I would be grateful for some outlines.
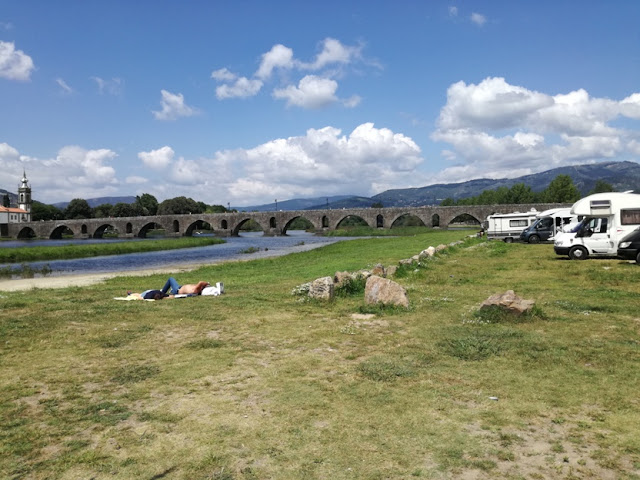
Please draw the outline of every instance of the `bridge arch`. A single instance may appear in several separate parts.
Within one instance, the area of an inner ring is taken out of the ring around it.
[[[133,227],[131,222],[127,222],[126,225],[125,229],[125,233],[128,234],[128,235],[133,233]]]
[[[75,232],[65,224],[61,224],[63,225],[57,225],[52,231],[49,236],[49,239],[62,239],[63,234],[69,234],[69,233],[75,237],[76,236],[76,232]]]
[[[436,213],[434,213],[431,217],[431,227],[434,228],[439,227],[440,225],[440,216]]]
[[[354,214],[346,214],[340,218],[336,224],[335,229],[343,228],[351,226],[370,226],[369,224],[362,216]]]
[[[30,227],[23,227],[18,233],[17,238],[20,239],[24,239],[35,238],[36,236],[36,232]]]
[[[287,231],[291,229],[292,224],[298,219],[302,219],[316,231],[320,230],[319,225],[314,220],[304,215],[295,215],[288,220],[284,226],[281,233],[285,236]],[[327,217],[323,217],[323,219]]]
[[[185,236],[193,236],[193,233],[197,230],[211,230],[211,225],[206,221],[202,219],[197,219],[189,224],[185,230],[184,233]]]
[[[137,237],[142,238],[146,238],[148,232],[156,228],[157,224],[156,222],[149,222],[145,224],[138,230],[138,231],[136,235]]]
[[[400,223],[404,223],[403,227],[404,226],[422,226],[422,227],[426,226],[424,221],[417,215],[410,213],[403,213],[395,217],[395,218],[391,224],[390,228],[397,228]]]
[[[481,221],[477,219],[474,215],[467,213],[461,213],[450,220],[447,225],[449,226],[453,224],[476,226],[481,224]]]
[[[103,238],[104,233],[110,228],[114,230],[115,232],[119,233],[117,228],[112,224],[108,223],[103,223],[105,224],[100,225],[96,228],[91,236],[93,237],[91,238]],[[83,234],[86,234],[86,225],[83,225]]]
[[[262,231],[263,235],[265,234],[265,230],[264,228],[256,218],[250,217],[245,217],[245,218],[239,221],[236,225],[232,232],[233,237],[234,236],[238,236],[240,235],[240,231],[244,225],[248,223],[253,221]]]
[[[228,225],[228,221],[225,219],[223,219],[220,223],[220,227],[221,229],[226,230],[229,228]]]
[[[384,226],[384,218],[382,214],[378,214],[376,217],[376,228],[383,228]]]

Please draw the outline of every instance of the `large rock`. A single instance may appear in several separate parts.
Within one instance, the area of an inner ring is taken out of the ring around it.
[[[319,299],[325,300],[329,300],[333,299],[334,295],[334,283],[332,277],[326,276],[328,277],[322,277],[312,281],[309,290],[309,297]]]
[[[422,257],[433,257],[436,252],[436,251],[435,247],[431,246],[421,252],[420,255]]]
[[[365,303],[370,304],[396,305],[398,306],[409,307],[409,301],[406,295],[405,289],[397,283],[387,279],[376,276],[372,276],[367,279],[365,290]]]
[[[340,287],[349,280],[355,277],[354,276],[353,274],[347,271],[340,271],[335,273],[333,281],[334,280],[335,287]]]
[[[381,264],[376,264],[371,270],[371,274],[374,275],[385,277],[386,275],[384,266]]]
[[[501,294],[495,294],[491,296],[481,304],[480,309],[484,309],[492,307],[498,307],[516,315],[521,315],[531,310],[536,303],[532,300],[525,300],[515,294],[514,290],[509,290]]]

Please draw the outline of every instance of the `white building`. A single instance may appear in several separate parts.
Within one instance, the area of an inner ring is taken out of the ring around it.
[[[8,224],[31,222],[31,207],[32,203],[31,194],[31,190],[26,175],[23,171],[23,177],[18,192],[18,207],[8,207],[0,206],[0,236],[8,236]]]

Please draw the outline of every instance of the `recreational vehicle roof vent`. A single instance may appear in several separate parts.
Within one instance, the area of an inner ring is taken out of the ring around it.
[[[599,215],[604,215],[611,214],[611,201],[607,199],[603,200],[591,200],[590,203],[591,214]]]

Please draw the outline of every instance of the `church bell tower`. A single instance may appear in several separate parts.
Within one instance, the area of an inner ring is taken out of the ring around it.
[[[26,176],[26,173],[23,169],[23,175],[20,186],[18,190],[18,207],[23,210],[27,212],[24,220],[29,221],[31,220],[31,207],[32,203],[31,194],[31,188],[28,183],[28,180]]]

